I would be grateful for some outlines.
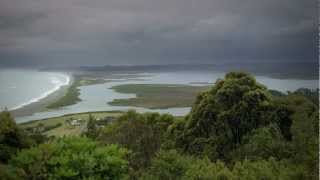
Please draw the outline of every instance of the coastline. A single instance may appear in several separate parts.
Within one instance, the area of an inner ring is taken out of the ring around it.
[[[30,116],[36,113],[40,112],[51,111],[60,108],[78,103],[82,99],[79,99],[79,93],[73,96],[73,92],[82,86],[85,86],[97,84],[102,84],[108,81],[102,79],[96,78],[98,79],[88,79],[78,75],[69,74],[63,73],[68,76],[68,83],[67,85],[63,85],[58,88],[53,92],[49,94],[45,97],[37,100],[38,101],[33,102],[22,107],[17,109],[11,110],[9,111],[16,117]]]
[[[49,110],[51,110],[46,107],[50,104],[56,101],[62,97],[67,93],[68,88],[72,85],[74,81],[74,77],[70,74],[68,74],[64,73],[64,75],[68,76],[68,84],[64,85],[61,86],[54,91],[50,93],[48,93],[45,97],[38,99],[37,100],[37,101],[32,102],[21,107],[16,109],[10,110],[14,117],[28,116],[33,114],[37,112],[41,112]]]
[[[22,118],[25,116],[31,116],[37,112],[41,112],[45,113],[47,112],[54,111],[58,108],[62,108],[63,111],[63,106],[67,106],[78,103],[78,101],[74,101],[74,98],[70,98],[69,93],[71,85],[77,88],[84,86],[88,86],[98,84],[102,84],[110,82],[123,82],[126,84],[131,81],[136,81],[135,80],[147,83],[148,79],[139,79],[140,76],[136,74],[86,74],[82,72],[78,72],[69,76],[71,79],[68,85],[62,87],[58,90],[51,94],[47,97],[20,109],[14,111],[14,116],[17,117]],[[139,107],[143,107],[151,110],[156,109],[169,109],[177,106],[177,104],[172,105],[168,106],[167,104],[156,104],[157,107],[153,107],[156,105],[153,102],[148,104],[148,106],[145,106],[146,102],[143,98],[143,104],[122,104],[124,103],[128,103],[127,101],[131,101],[135,103],[133,99],[120,99],[126,102],[120,102],[120,104],[110,104],[116,106],[132,106],[132,108]],[[48,108],[48,104],[49,105],[58,101],[63,102],[59,104],[59,106],[52,108]],[[194,80],[187,85],[192,85],[192,84],[196,85],[198,81]],[[166,100],[160,97],[160,100],[155,100],[154,102],[160,102]],[[204,81],[199,81],[200,84],[205,85]],[[148,76],[154,76],[152,73]],[[154,95],[150,97],[159,97]],[[169,92],[165,90],[161,92]],[[179,98],[179,96],[175,96],[173,97]],[[37,118],[32,119],[37,121]],[[165,75],[164,78],[168,78]],[[67,96],[69,98],[63,98]],[[147,100],[151,100],[148,97]],[[125,95],[126,93],[121,92]],[[171,98],[167,101],[172,100]],[[66,105],[66,103],[70,103]],[[183,107],[185,107],[183,103]],[[128,89],[132,90],[131,88]]]

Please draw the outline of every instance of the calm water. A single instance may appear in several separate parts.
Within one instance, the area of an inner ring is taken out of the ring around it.
[[[190,108],[186,108],[152,109],[122,106],[112,106],[107,104],[114,99],[129,98],[135,97],[135,94],[124,94],[118,93],[110,89],[113,86],[123,84],[156,84],[160,83],[171,84],[195,84],[196,82],[207,83],[212,83],[219,78],[223,78],[224,73],[200,72],[179,72],[177,73],[166,73],[146,74],[150,76],[142,78],[144,80],[131,80],[121,81],[121,79],[117,82],[111,82],[102,84],[80,87],[81,96],[79,97],[83,100],[77,104],[69,106],[59,109],[45,112],[35,113],[34,115],[30,116],[16,118],[18,122],[22,122],[39,119],[58,116],[71,113],[75,113],[91,111],[99,111],[122,110],[134,109],[140,112],[151,112],[170,113],[174,115],[186,115],[190,110]],[[271,89],[276,89],[285,92],[290,90],[291,91],[295,90],[301,87],[312,88],[318,88],[318,80],[295,80],[277,79],[260,76],[256,76],[257,80]],[[38,88],[38,85],[34,86]]]
[[[45,72],[41,72],[29,70],[0,70],[0,82],[1,86],[0,91],[0,108],[3,109],[6,107],[11,110],[20,108],[33,102],[35,102],[47,96],[60,88],[60,87],[69,83],[69,76],[59,73]]]

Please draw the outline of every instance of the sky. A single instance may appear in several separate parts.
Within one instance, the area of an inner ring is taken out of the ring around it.
[[[318,23],[317,0],[0,0],[0,66],[63,66],[110,65],[169,64],[196,63],[202,64],[232,62],[238,63],[247,62],[317,62],[318,56]]]

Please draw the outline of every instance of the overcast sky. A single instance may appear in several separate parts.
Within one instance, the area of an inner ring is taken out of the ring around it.
[[[317,0],[0,0],[0,66],[30,66],[97,65],[124,64],[128,65],[139,64],[194,63],[249,62],[316,62],[318,57],[317,41],[318,43],[318,28]]]

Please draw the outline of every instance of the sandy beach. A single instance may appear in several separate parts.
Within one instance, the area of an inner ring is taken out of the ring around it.
[[[48,105],[54,102],[58,99],[62,97],[66,94],[69,87],[70,86],[71,86],[74,81],[74,79],[72,75],[68,75],[70,79],[69,84],[64,86],[61,86],[59,89],[45,97],[46,98],[43,98],[38,101],[34,102],[15,110],[12,110],[11,113],[12,113],[14,117],[28,116],[33,114],[37,112],[49,111],[51,109],[46,108]]]

